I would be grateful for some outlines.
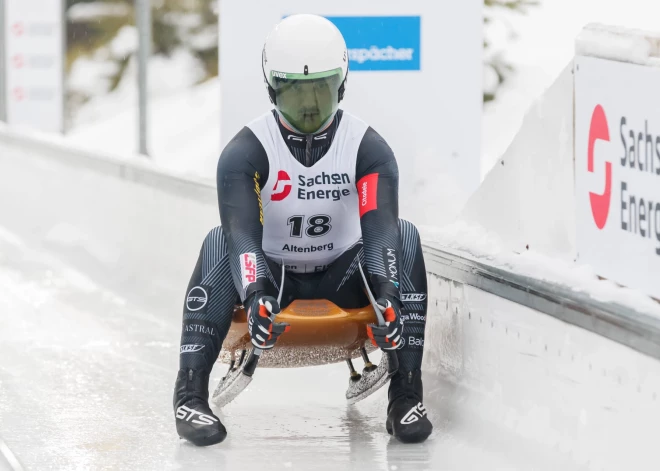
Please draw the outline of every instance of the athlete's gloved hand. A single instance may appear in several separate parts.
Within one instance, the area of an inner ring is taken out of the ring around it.
[[[403,339],[402,337],[404,324],[399,308],[387,299],[380,298],[376,300],[377,306],[383,314],[385,325],[383,326],[367,325],[367,331],[368,335],[374,345],[386,351],[392,351],[403,347]]]
[[[266,296],[259,293],[254,293],[246,303],[247,313],[248,328],[253,345],[264,350],[271,349],[280,335],[289,330],[289,324],[283,323],[273,323],[271,318],[280,313],[280,307],[276,299],[270,296]]]

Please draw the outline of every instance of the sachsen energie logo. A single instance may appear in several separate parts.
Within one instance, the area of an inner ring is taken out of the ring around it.
[[[350,62],[349,67],[351,72],[356,71],[415,71],[421,69],[420,53],[421,39],[421,21],[419,16],[396,16],[392,17],[327,17],[340,30],[346,41]]]
[[[343,198],[351,195],[351,177],[346,173],[329,173],[322,171],[321,173],[310,175],[294,175],[295,179],[296,190],[293,197],[302,200],[306,200],[323,199],[333,201],[339,201]],[[286,171],[280,170],[278,173],[278,177],[271,194],[271,201],[282,201],[288,197],[291,193],[293,188],[294,182]]]
[[[591,211],[595,225],[601,230],[605,230],[608,222],[615,215],[620,217],[619,229],[630,234],[635,234],[644,239],[655,239],[660,243],[660,199],[655,191],[658,187],[648,179],[660,177],[660,134],[653,133],[648,119],[630,115],[620,115],[608,120],[605,108],[599,104],[593,109],[589,129],[587,153],[587,172],[598,173],[597,161],[604,161],[605,173],[602,192],[589,191],[589,196]],[[613,122],[618,122],[619,140],[621,147],[610,141],[611,129],[609,125]],[[599,153],[604,151],[605,157],[597,155],[595,148],[598,140],[608,143],[601,147]],[[609,160],[615,155],[619,158],[615,179],[613,162]],[[615,182],[620,186],[616,190],[617,199],[613,200],[612,195]],[[660,255],[660,244],[655,249],[655,254]],[[620,152],[614,153],[616,148],[620,148]]]
[[[290,194],[292,187],[291,183],[291,179],[287,172],[280,170],[278,173],[278,177],[276,182],[273,188],[273,192],[271,195],[271,201],[282,201]]]
[[[611,200],[612,178],[612,163],[607,161],[605,165],[605,191],[601,194],[590,192],[589,195],[591,208],[595,223],[599,229],[603,229],[607,221]],[[595,144],[597,140],[610,141],[607,119],[604,110],[601,105],[597,105],[592,115],[588,141],[588,172],[594,173],[594,154]]]

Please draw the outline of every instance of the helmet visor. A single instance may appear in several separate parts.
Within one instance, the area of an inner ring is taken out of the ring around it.
[[[343,80],[341,67],[333,70],[306,75],[271,71],[271,85],[275,91],[277,108],[288,124],[300,133],[309,134],[317,132],[331,119],[338,107],[338,98],[339,88]]]

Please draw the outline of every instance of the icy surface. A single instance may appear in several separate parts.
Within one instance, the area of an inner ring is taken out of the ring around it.
[[[219,415],[230,431],[228,439],[219,446],[199,449],[177,438],[172,407],[172,391],[178,364],[179,322],[165,322],[158,313],[145,311],[43,252],[27,245],[4,228],[0,233],[0,325],[0,391],[0,436],[25,469],[154,469],[237,469],[360,470],[513,469],[530,469],[515,456],[501,452],[514,444],[501,439],[493,447],[491,426],[481,423],[476,434],[474,426],[454,421],[446,409],[451,387],[427,381],[427,405],[437,428],[425,444],[403,445],[390,438],[385,429],[386,388],[354,407],[345,405],[344,392],[349,378],[344,364],[302,369],[259,369],[249,389]],[[224,372],[224,365],[216,365],[211,382],[214,386]]]

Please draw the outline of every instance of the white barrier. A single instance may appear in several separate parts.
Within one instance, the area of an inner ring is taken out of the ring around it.
[[[660,110],[657,105],[660,100],[660,34],[611,29],[595,26],[586,30],[578,40],[575,62],[575,181],[577,250],[578,262],[593,265],[598,274],[660,299],[660,163]]]
[[[660,431],[660,362],[590,332],[476,288],[435,276],[431,280],[431,302],[437,306],[430,316],[427,332],[425,371],[441,371],[431,389],[435,401],[434,413],[448,422],[444,427],[452,435],[470,434],[485,450],[496,450],[512,460],[505,469],[531,469],[646,470],[657,469],[658,456],[655,439]]]
[[[576,55],[545,94],[537,100],[526,115],[520,132],[464,208],[460,220],[483,228],[499,238],[504,249],[519,252],[530,250],[566,261],[592,266],[596,274],[660,299],[660,227],[660,117],[656,104],[660,98],[657,83],[660,78],[660,34],[599,25],[588,25],[576,41]],[[598,115],[594,114],[597,108],[603,111]]]

